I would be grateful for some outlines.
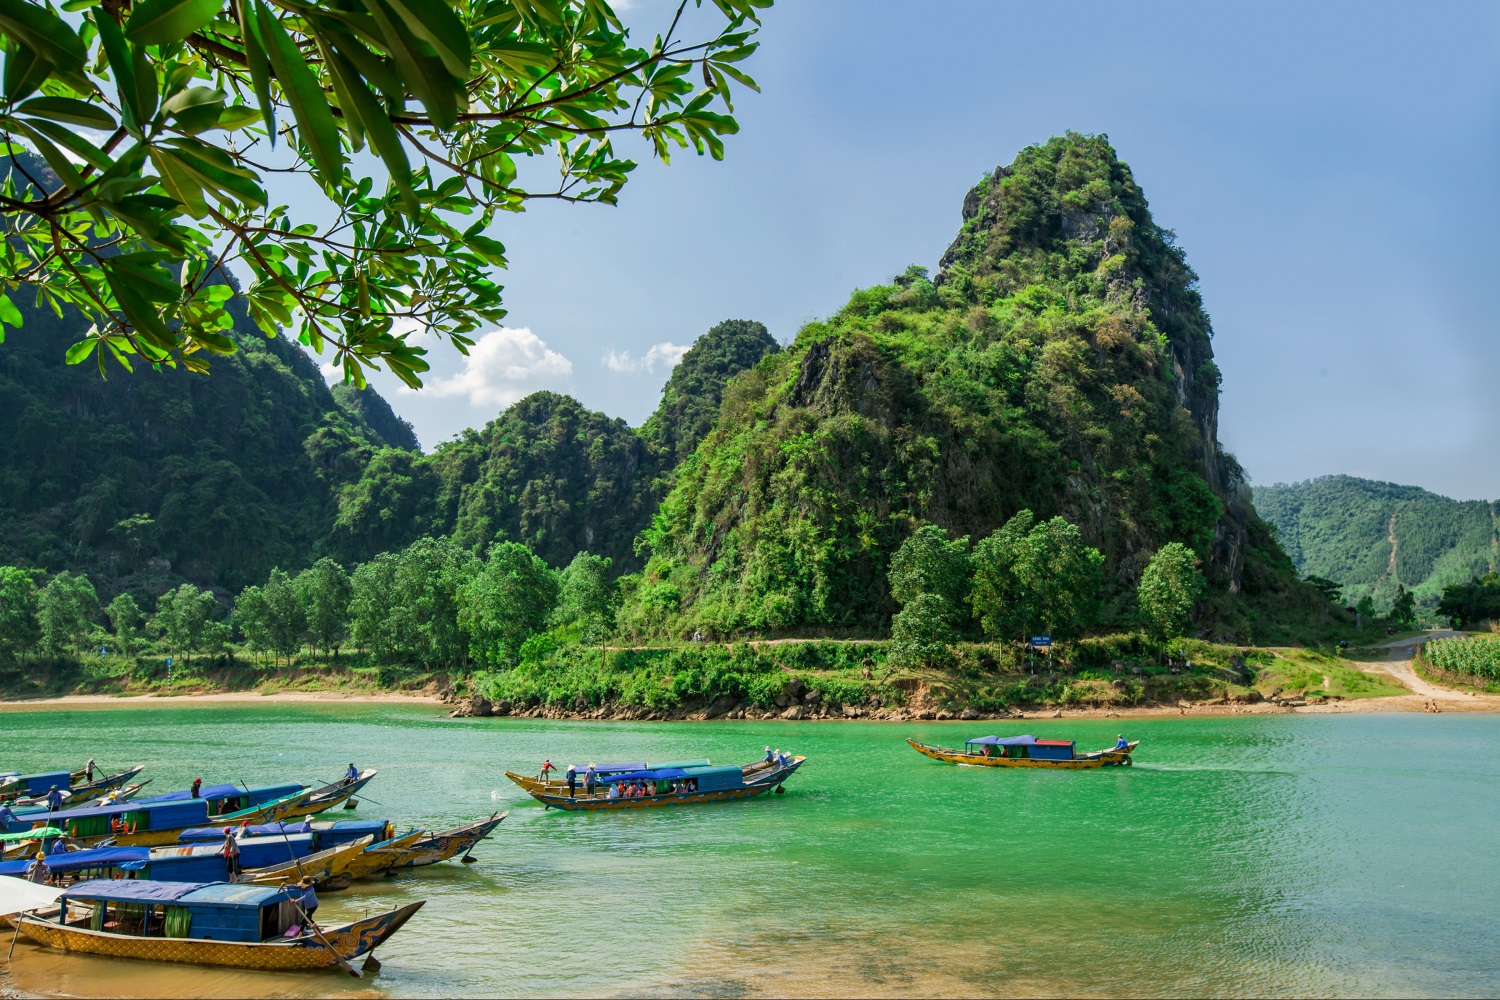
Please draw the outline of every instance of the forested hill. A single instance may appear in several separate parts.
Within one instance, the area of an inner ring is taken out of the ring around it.
[[[230,588],[261,580],[272,566],[301,564],[331,526],[336,509],[335,490],[382,448],[412,445],[410,428],[394,418],[382,400],[342,401],[330,392],[312,360],[295,344],[256,333],[235,302],[237,354],[214,360],[211,377],[138,365],[134,374],[115,368],[103,379],[94,364],[67,366],[63,354],[81,333],[77,318],[59,318],[48,309],[25,309],[23,328],[9,332],[0,355],[0,562],[88,572],[110,590],[133,585],[152,591],[183,579]],[[377,431],[366,411],[389,417]]]
[[[1457,501],[1420,488],[1333,474],[1304,482],[1254,488],[1254,502],[1262,517],[1275,526],[1283,549],[1302,572],[1325,577],[1345,586],[1344,598],[1351,605],[1368,594],[1382,610],[1388,607],[1399,585],[1415,592],[1419,600],[1434,601],[1446,585],[1463,582],[1500,568],[1500,504],[1481,501]]]
[[[484,428],[423,454],[411,429],[375,391],[326,385],[313,360],[296,344],[259,335],[232,300],[238,354],[213,360],[212,375],[112,368],[105,380],[94,365],[66,366],[63,355],[81,332],[79,324],[33,308],[0,348],[0,563],[87,573],[105,596],[127,589],[151,597],[185,580],[226,593],[262,582],[272,567],[295,571],[327,553],[353,564],[426,535],[453,535],[478,551],[497,539],[523,540],[556,566],[585,548],[612,556],[621,571],[639,564],[632,542],[649,520],[680,450],[691,451],[703,435],[727,380],[778,347],[761,324],[732,320],[704,334],[673,371],[658,413],[639,431],[556,393],[537,393],[513,406]]]
[[[1134,610],[1131,589],[1154,551],[1176,540],[1197,552],[1214,589],[1199,620],[1220,634],[1250,635],[1254,602],[1302,598],[1291,567],[1254,513],[1237,466],[1216,441],[1220,373],[1213,361],[1210,324],[1184,253],[1153,219],[1141,188],[1105,138],[1070,134],[1029,149],[982,179],[964,201],[962,226],[935,277],[915,265],[891,284],[858,290],[833,318],[805,326],[789,349],[766,359],[730,386],[714,429],[685,462],[646,539],[652,554],[627,619],[639,633],[843,630],[878,635],[895,608],[886,587],[891,553],[924,521],[977,541],[1022,509],[1071,520],[1105,556],[1108,620],[1126,624]]]

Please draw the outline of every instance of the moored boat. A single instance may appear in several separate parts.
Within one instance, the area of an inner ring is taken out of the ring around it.
[[[306,802],[287,813],[288,817],[308,816],[321,813],[342,803],[346,803],[346,808],[351,808],[358,803],[352,797],[372,780],[378,772],[374,769],[364,769],[354,778],[346,777],[337,781],[315,789],[310,793]]]
[[[75,771],[51,771],[25,775],[12,772],[0,776],[0,803],[44,797],[54,786],[75,802],[127,784],[144,769],[145,765],[135,765],[120,772],[109,774],[91,765]]]
[[[77,884],[61,895],[56,917],[25,916],[18,921],[18,932],[36,943],[73,952],[155,961],[267,970],[301,970],[333,967],[370,952],[394,934],[424,904],[421,900],[356,922],[325,928],[310,925],[286,888],[218,883],[210,884],[142,881],[96,880]]]
[[[465,863],[475,861],[468,853],[483,840],[508,816],[507,812],[492,815],[486,819],[448,830],[426,834],[406,848],[391,870],[428,866],[462,855]]]
[[[1043,739],[1028,734],[1008,737],[988,736],[967,740],[963,750],[922,743],[908,737],[907,743],[924,756],[946,762],[973,766],[1074,769],[1085,769],[1132,764],[1131,754],[1140,741],[1131,741],[1127,745],[1077,755],[1075,741]]]
[[[783,792],[783,783],[806,761],[806,757],[783,757],[773,760],[761,760],[744,766],[714,766],[706,760],[653,765],[637,764],[594,766],[597,781],[592,793],[588,792],[585,767],[575,767],[576,783],[571,790],[566,780],[533,778],[507,771],[505,776],[547,807],[575,811],[614,810],[692,804],[747,798],[773,791]]]
[[[168,798],[164,800],[136,802],[57,813],[30,815],[3,821],[4,832],[25,832],[25,827],[49,820],[62,828],[67,837],[86,844],[94,844],[109,838],[118,846],[160,846],[174,843],[184,829],[207,826],[211,819],[208,800]],[[275,820],[285,815],[287,810],[302,802],[308,793],[304,790],[243,809],[213,816],[211,821],[227,825]],[[5,858],[14,856],[7,850]]]

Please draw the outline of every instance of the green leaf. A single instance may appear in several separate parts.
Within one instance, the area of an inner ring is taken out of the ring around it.
[[[73,344],[65,353],[65,360],[68,365],[75,365],[81,363],[89,357],[98,346],[99,340],[89,339]]]
[[[76,132],[52,122],[41,120],[33,120],[28,123],[32,128],[45,134],[56,142],[69,149],[86,162],[103,171],[109,170],[115,163],[97,147]]]
[[[187,209],[194,218],[204,218],[208,213],[208,206],[203,196],[202,187],[194,173],[168,150],[155,147],[150,150],[150,156],[160,176],[162,187]]]
[[[23,0],[0,0],[0,31],[33,50],[60,70],[70,72],[82,71],[87,57],[86,48],[74,29],[59,17],[43,6]]]
[[[401,193],[409,211],[416,212],[417,204],[413,190],[410,166],[405,149],[384,108],[355,69],[350,60],[339,51],[330,47],[325,50],[328,67],[335,79],[340,81],[351,105],[345,112],[353,111],[362,123],[371,143],[388,169],[392,182]]]
[[[339,131],[324,93],[302,54],[281,25],[269,12],[264,4],[256,3],[257,25],[266,47],[266,54],[277,79],[298,123],[301,137],[308,147],[315,163],[328,185],[335,185],[342,175],[344,159],[339,137]]]
[[[133,269],[120,266],[121,258],[106,259],[101,265],[108,285],[125,317],[148,342],[161,350],[170,351],[177,347],[176,339],[164,324],[154,304],[138,291],[140,274]]]
[[[431,44],[449,72],[460,79],[467,78],[472,57],[469,36],[462,22],[444,0],[389,0],[389,4],[399,15],[413,34]]]
[[[27,100],[16,109],[17,113],[100,130],[113,130],[116,125],[114,118],[102,109],[86,102],[70,98],[42,96]]]
[[[145,0],[134,7],[125,25],[125,36],[138,45],[161,45],[183,39],[207,25],[222,8],[222,0]]]
[[[25,43],[16,42],[12,51],[6,52],[4,76],[4,93],[7,100],[17,101],[36,91],[52,71],[52,64]]]
[[[441,129],[452,129],[456,122],[462,83],[449,74],[441,61],[422,52],[410,45],[405,25],[383,0],[363,0],[380,28],[389,52],[406,87],[421,101],[434,124]]]
[[[227,95],[221,90],[205,87],[193,87],[179,91],[162,104],[163,113],[169,115],[182,131],[196,133],[218,126],[224,101]]]
[[[23,316],[8,295],[0,293],[0,324],[8,324],[18,328],[23,325]],[[3,337],[3,326],[0,326],[0,337]]]
[[[115,83],[126,128],[139,132],[150,116],[143,111],[136,86],[134,63],[131,50],[119,28],[107,13],[99,12],[93,16]]]
[[[238,7],[242,43],[245,51],[247,68],[266,128],[270,144],[274,149],[276,134],[275,112],[270,93],[270,71],[264,43],[260,36],[253,0],[239,0]]]
[[[72,163],[49,138],[23,120],[13,120],[13,127],[32,143],[67,189],[76,191],[85,186],[84,180]]]

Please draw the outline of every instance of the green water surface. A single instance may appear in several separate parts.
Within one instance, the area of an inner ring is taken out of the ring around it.
[[[446,720],[429,706],[273,704],[0,713],[0,766],[25,769],[148,762],[153,791],[220,782],[330,781],[351,761],[381,770],[356,815],[436,829],[509,808],[511,815],[468,867],[452,863],[324,896],[323,922],[424,897],[429,903],[380,953],[384,972],[360,983],[335,974],[282,975],[176,969],[18,948],[9,972],[11,989],[53,994],[462,996],[467,995],[1174,995],[1493,996],[1500,992],[1500,717],[1475,715],[1376,715],[1044,721],[1020,723],[553,723],[529,720]],[[534,773],[544,756],[558,762],[709,757],[717,763],[746,763],[767,743],[810,757],[783,795],[721,805],[602,814],[545,812],[502,777],[505,769]],[[998,770],[949,766],[920,757],[902,742],[906,735],[950,743],[993,731],[1078,739],[1081,750],[1110,745],[1120,729],[1142,742],[1135,767],[1088,771]]]

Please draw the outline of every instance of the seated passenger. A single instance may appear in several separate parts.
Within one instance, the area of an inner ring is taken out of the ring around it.
[[[1123,736],[1123,734],[1117,735],[1117,743],[1114,749],[1119,750],[1128,748],[1129,744]]]
[[[615,799],[620,797],[620,791],[618,783],[610,783],[610,785],[607,797],[611,799]]]

